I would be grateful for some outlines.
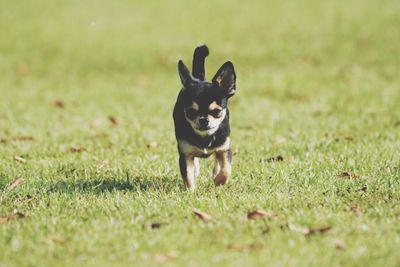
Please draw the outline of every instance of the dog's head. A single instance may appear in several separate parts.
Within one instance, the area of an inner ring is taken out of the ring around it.
[[[208,53],[208,48],[204,45],[196,48],[193,61],[193,70],[191,74],[181,59],[178,64],[178,72],[183,86],[184,116],[196,133],[201,136],[208,136],[214,134],[218,129],[222,121],[224,120],[227,113],[227,100],[235,94],[236,86],[236,76],[233,64],[229,61],[223,64],[217,72],[211,82],[205,81],[204,60]]]

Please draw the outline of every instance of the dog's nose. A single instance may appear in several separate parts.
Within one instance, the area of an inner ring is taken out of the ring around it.
[[[201,127],[207,127],[209,122],[209,121],[207,117],[203,117],[199,118],[199,123]]]

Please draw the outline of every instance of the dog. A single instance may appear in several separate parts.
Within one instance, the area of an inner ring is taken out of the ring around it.
[[[215,154],[215,163],[213,171],[213,178],[215,185],[223,185],[227,183],[231,175],[232,152],[231,147],[228,100],[236,93],[236,75],[232,62],[228,61],[223,64],[210,82],[206,81],[205,76],[205,59],[209,54],[209,48],[205,45],[199,45],[194,51],[192,67],[192,75],[181,59],[178,63],[178,73],[182,84],[182,88],[179,93],[174,107],[173,114],[175,133],[179,155],[179,164],[181,175],[186,186],[189,190],[194,190],[195,186],[195,179],[200,173],[200,169],[199,158],[206,158]]]

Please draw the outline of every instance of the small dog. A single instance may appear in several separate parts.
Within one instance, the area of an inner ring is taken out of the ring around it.
[[[232,155],[230,137],[229,112],[227,105],[228,99],[234,95],[236,90],[236,76],[233,64],[229,61],[223,64],[217,72],[211,82],[205,81],[205,72],[204,63],[209,51],[206,45],[201,45],[196,48],[194,52],[192,70],[192,75],[181,59],[178,63],[178,71],[181,81],[183,87],[178,95],[173,114],[174,123],[179,155],[179,164],[182,177],[188,189],[193,190],[195,186],[194,178],[198,176],[200,171],[199,158],[206,158],[215,153],[215,165],[213,171],[213,177],[215,185],[223,185],[229,180],[231,173],[231,167]]]

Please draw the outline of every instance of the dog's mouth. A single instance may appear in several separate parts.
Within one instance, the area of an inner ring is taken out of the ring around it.
[[[216,128],[219,126],[210,127],[212,126],[208,126],[202,127],[203,126],[198,126],[194,128],[199,131],[208,131]]]

